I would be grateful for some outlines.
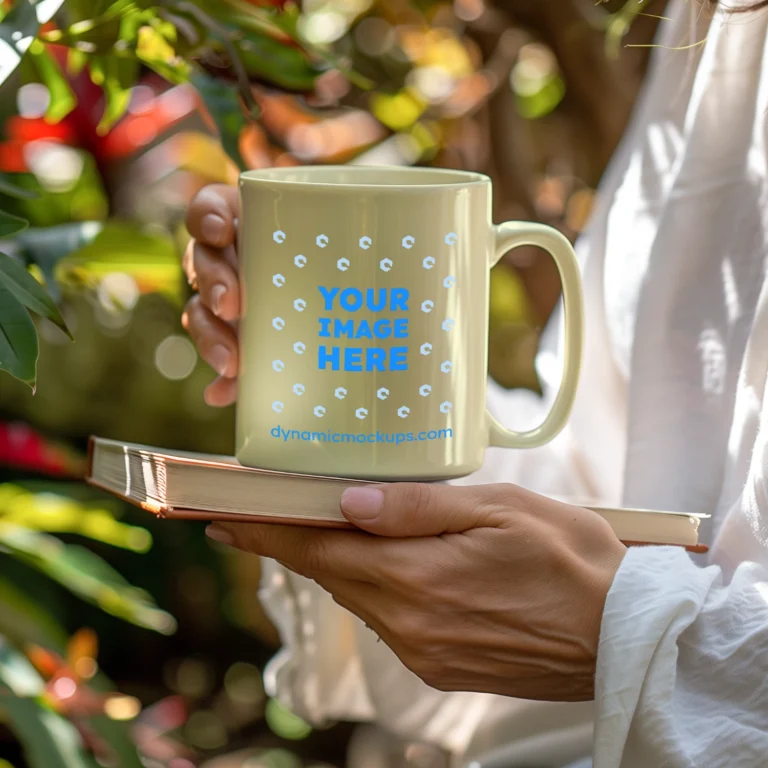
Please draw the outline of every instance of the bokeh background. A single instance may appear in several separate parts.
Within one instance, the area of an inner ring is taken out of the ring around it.
[[[551,223],[574,240],[586,224],[601,174],[619,140],[638,93],[665,0],[310,0],[294,3],[242,0],[0,0],[0,211],[28,220],[28,228],[0,242],[0,249],[25,266],[55,298],[75,341],[45,319],[36,320],[40,343],[36,390],[0,370],[0,766],[51,768],[101,765],[158,768],[298,768],[302,766],[439,766],[445,758],[427,746],[359,735],[352,723],[315,731],[265,695],[261,669],[277,648],[277,636],[256,602],[257,561],[212,547],[199,525],[162,522],[83,485],[86,438],[91,434],[191,450],[232,453],[234,413],[205,406],[202,391],[212,377],[180,327],[180,311],[189,293],[179,265],[188,237],[183,224],[186,203],[203,184],[235,181],[239,169],[313,163],[431,165],[483,171],[494,179],[496,221],[514,218]],[[540,334],[559,298],[559,282],[550,259],[535,249],[518,249],[492,271],[490,374],[502,387],[539,389],[532,361]]]

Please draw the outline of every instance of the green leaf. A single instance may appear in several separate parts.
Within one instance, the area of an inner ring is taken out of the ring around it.
[[[203,72],[196,72],[190,80],[199,93],[210,116],[217,128],[222,146],[226,153],[237,165],[241,170],[245,170],[245,164],[240,154],[239,147],[239,137],[247,122],[241,103],[237,87],[225,82],[220,81]]]
[[[137,31],[136,54],[138,58],[162,76],[174,83],[182,82],[187,79],[191,70],[190,65],[179,56],[175,49],[175,29],[172,24],[157,20],[157,24],[140,26]]]
[[[130,723],[118,722],[106,716],[89,716],[88,722],[93,731],[109,745],[116,759],[116,764],[121,768],[145,768],[131,739]]]
[[[86,504],[54,492],[33,492],[13,484],[0,484],[0,521],[14,523],[30,529],[49,532],[78,534],[103,543],[139,553],[147,552],[152,546],[152,535],[144,528],[129,525],[119,522],[104,508]]]
[[[296,22],[300,16],[300,11],[285,9],[277,14],[273,8],[261,7],[252,4],[247,0],[197,0],[196,5],[201,6],[205,13],[228,27],[236,29],[241,32],[246,31],[268,36],[285,44],[298,43],[296,35]]]
[[[0,194],[2,194],[12,198],[28,200],[36,198],[38,194],[33,190],[23,188],[18,186],[8,179],[7,174],[0,174]]]
[[[44,682],[28,659],[11,646],[4,637],[0,637],[0,683],[15,696],[21,697],[40,696],[44,691]]]
[[[65,10],[67,13],[67,18],[70,23],[87,20],[96,19],[106,14],[108,10],[113,9],[119,10],[130,3],[126,0],[96,0],[67,0]]]
[[[27,0],[18,0],[0,24],[0,85],[6,81],[15,71],[38,32],[40,24],[33,5]]]
[[[175,631],[176,623],[171,615],[157,607],[149,594],[131,585],[104,560],[85,548],[65,544],[53,536],[34,531],[10,523],[0,522],[0,543],[12,556],[47,575],[83,599],[96,605],[106,612],[142,627],[168,635]]]
[[[156,13],[150,10],[140,10],[133,7],[130,11],[125,13],[120,20],[120,29],[119,34],[120,40],[132,47],[136,47],[138,40],[138,33],[140,28],[146,25],[151,25],[151,21],[156,17]]]
[[[0,634],[19,646],[31,643],[51,649],[62,655],[66,652],[67,636],[64,628],[55,621],[45,607],[31,599],[27,593],[10,581],[0,578]]]
[[[265,63],[251,62],[257,68],[252,72],[268,80],[278,77],[286,83],[275,82],[289,89],[303,91],[312,89],[313,85],[306,82],[307,74],[313,80],[329,68],[338,69],[351,83],[364,90],[371,90],[376,83],[343,63],[337,55],[326,47],[314,45],[300,38],[297,27],[301,14],[298,4],[289,4],[278,13],[272,8],[258,7],[244,0],[202,0],[202,4],[208,13],[240,33],[246,33],[247,42],[242,46],[244,55],[251,42],[255,43],[254,51],[262,57],[270,55],[269,46],[259,46],[257,41],[265,37],[285,49],[281,66],[264,69]],[[324,64],[322,68],[312,63],[313,59]],[[303,56],[304,62],[300,61],[295,55]],[[271,63],[267,59],[266,67]]]
[[[46,115],[46,119],[52,122],[58,122],[71,112],[76,105],[76,98],[68,81],[62,72],[57,62],[51,55],[42,42],[36,40],[29,46],[29,55],[43,84],[49,89],[50,101]]]
[[[72,339],[71,334],[58,308],[46,291],[18,261],[5,254],[0,252],[0,285],[4,286],[23,305],[33,312],[48,319],[60,328]],[[3,222],[0,218],[0,227]]]
[[[23,745],[30,768],[93,768],[94,764],[87,756],[78,733],[72,724],[34,699],[22,698],[0,693],[0,710],[4,710],[10,725]]]
[[[178,30],[172,24],[159,18],[156,11],[148,9],[139,10],[132,8],[121,17],[119,36],[121,43],[133,51],[138,59],[170,82],[175,83],[185,82],[188,78],[191,68],[189,64],[179,53],[176,41]],[[183,47],[190,47],[186,41]]]
[[[0,709],[25,749],[25,755],[31,768],[92,768],[93,763],[84,752],[82,741],[73,725],[44,705],[40,697],[44,689],[43,681],[25,657],[0,637]]]
[[[16,234],[27,228],[28,224],[27,220],[4,211],[0,209],[0,238],[5,238]]]
[[[60,284],[54,277],[57,265],[65,257],[93,241],[103,227],[103,223],[98,221],[86,221],[42,227],[32,227],[20,234],[17,239],[17,245],[27,261],[35,264],[41,269],[52,297],[56,300],[60,297]]]
[[[121,58],[114,56],[95,57],[91,60],[90,67],[92,77],[98,72],[98,81],[104,91],[105,99],[105,109],[96,131],[101,135],[106,134],[109,130],[124,114],[130,101],[131,89],[136,82],[139,71],[139,63],[135,59]]]
[[[41,605],[31,600],[25,592],[9,582],[0,578],[0,638],[4,637],[18,647],[34,644],[51,650],[64,658],[67,652],[68,638],[63,628],[51,618],[48,611]],[[130,737],[130,724],[122,722],[117,722],[103,715],[88,717],[89,726],[109,745],[120,768],[143,768]],[[11,668],[6,655],[6,670],[13,675],[16,687],[22,686],[36,696],[43,690],[36,672],[24,657],[18,657]],[[99,672],[88,686],[97,691],[114,691],[114,684]],[[2,673],[0,673],[0,690],[2,681]]]
[[[303,92],[312,91],[316,80],[325,70],[314,65],[303,50],[297,47],[264,35],[248,33],[239,44],[240,57],[249,75],[289,90]]]
[[[0,370],[4,370],[34,388],[36,373],[36,366],[39,350],[36,330],[29,313],[7,286],[0,282]]]
[[[84,52],[74,48],[69,48],[67,54],[67,72],[71,77],[75,77],[82,72],[88,60],[88,55]]]
[[[66,285],[85,285],[96,287],[107,274],[121,272],[131,276],[142,293],[159,293],[178,305],[182,301],[184,285],[176,244],[169,236],[143,231],[138,225],[114,220],[110,220],[92,241],[60,261],[56,270],[57,281]]]

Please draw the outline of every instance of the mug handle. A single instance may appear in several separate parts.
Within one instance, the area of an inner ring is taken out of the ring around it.
[[[533,245],[543,248],[552,256],[560,275],[565,309],[564,368],[560,388],[550,411],[540,426],[525,432],[515,432],[504,427],[486,410],[490,446],[513,448],[531,448],[540,446],[552,440],[565,426],[575,398],[581,366],[584,331],[584,311],[580,272],[574,250],[567,238],[554,228],[541,224],[526,222],[506,222],[493,227],[495,242],[495,250],[490,267],[494,266],[505,253],[514,248],[524,245]]]

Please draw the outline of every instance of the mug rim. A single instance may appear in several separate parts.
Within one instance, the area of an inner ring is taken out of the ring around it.
[[[395,190],[399,191],[456,188],[489,185],[492,180],[486,175],[478,172],[455,169],[386,165],[321,165],[311,166],[305,165],[251,170],[241,172],[239,178],[240,184],[255,182],[262,186],[273,186],[281,188],[345,189],[386,190]],[[394,178],[412,176],[415,182],[364,181],[365,177],[371,177],[374,173],[383,177],[390,176]],[[359,175],[361,180],[334,181],[331,177],[340,173]],[[296,179],[297,174],[316,178]]]

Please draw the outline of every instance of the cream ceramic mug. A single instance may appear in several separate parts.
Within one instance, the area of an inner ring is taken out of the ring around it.
[[[583,301],[576,257],[567,239],[551,227],[523,222],[491,223],[491,181],[477,173],[421,168],[328,166],[282,168],[242,173],[239,184],[241,208],[239,254],[241,291],[240,360],[236,423],[236,456],[243,465],[290,472],[386,480],[441,480],[468,475],[481,466],[487,445],[526,449],[550,441],[564,426],[572,405],[579,375],[583,333]],[[526,243],[542,247],[552,255],[561,275],[565,310],[565,361],[561,388],[549,414],[539,427],[519,434],[502,426],[485,410],[490,269],[506,251]]]

